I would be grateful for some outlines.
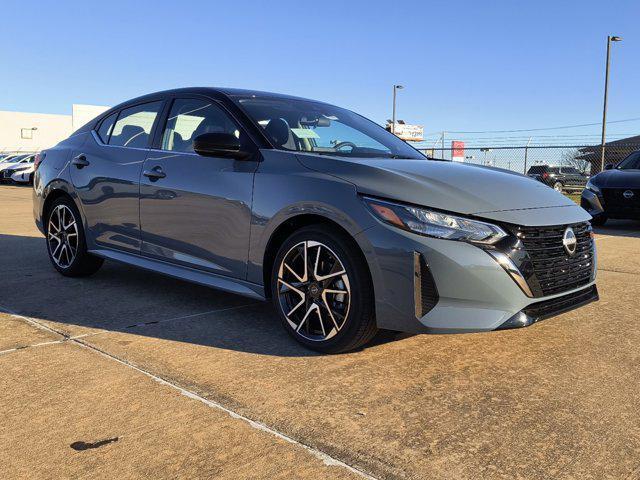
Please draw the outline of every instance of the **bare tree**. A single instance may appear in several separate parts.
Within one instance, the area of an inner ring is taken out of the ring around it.
[[[583,159],[577,158],[581,153],[576,149],[564,151],[561,155],[560,165],[567,166],[575,168],[582,173],[587,174],[592,166],[589,161]]]

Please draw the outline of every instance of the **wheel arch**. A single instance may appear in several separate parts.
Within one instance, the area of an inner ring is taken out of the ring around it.
[[[46,218],[51,207],[56,200],[62,197],[66,197],[73,201],[82,217],[82,209],[79,207],[73,191],[67,183],[63,181],[56,181],[49,185],[46,190],[42,207],[41,215],[43,228],[46,228]]]
[[[300,214],[288,218],[284,221],[274,230],[269,239],[266,246],[263,259],[263,280],[265,295],[266,298],[270,298],[272,294],[271,289],[271,277],[273,270],[276,256],[281,244],[292,234],[302,228],[313,225],[317,225],[324,226],[337,232],[353,245],[366,266],[371,286],[373,287],[373,283],[370,268],[365,255],[361,247],[348,230],[335,221],[327,217],[317,214]]]

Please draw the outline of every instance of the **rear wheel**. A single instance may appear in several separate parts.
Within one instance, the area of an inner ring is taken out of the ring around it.
[[[48,209],[45,222],[48,254],[53,266],[63,275],[73,277],[89,275],[95,273],[101,266],[104,260],[88,253],[82,224],[79,212],[72,200],[66,197],[60,197],[54,201],[53,205]]]
[[[373,289],[366,264],[356,246],[340,232],[319,225],[306,227],[292,234],[282,245],[275,259],[272,276],[273,301],[285,328],[297,341],[309,348],[326,353],[339,353],[355,349],[369,342],[377,332],[373,303]]]
[[[553,186],[554,190],[555,190],[561,193],[563,192],[563,184],[560,182],[555,182]]]

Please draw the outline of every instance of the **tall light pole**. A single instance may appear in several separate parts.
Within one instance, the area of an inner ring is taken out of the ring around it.
[[[609,35],[607,38],[606,69],[605,76],[604,101],[603,111],[602,130],[601,153],[601,171],[604,170],[605,162],[606,125],[607,104],[608,90],[609,75],[610,65],[610,56],[611,42],[617,42],[622,41],[622,37]]]
[[[394,135],[395,133],[396,117],[396,96],[397,90],[399,90],[405,88],[401,85],[393,85],[393,99],[392,120],[392,124],[391,131]]]

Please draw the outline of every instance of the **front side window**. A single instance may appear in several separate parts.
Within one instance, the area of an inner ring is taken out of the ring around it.
[[[100,126],[96,132],[98,136],[102,141],[102,142],[106,144],[109,142],[109,138],[112,132],[115,121],[117,116],[117,112],[110,115],[103,120]]]
[[[109,145],[120,146],[134,148],[146,148],[148,144],[152,128],[156,118],[162,107],[162,101],[157,101],[128,108],[121,111],[111,133],[109,140]]]
[[[633,170],[640,169],[640,152],[634,152],[628,156],[619,164],[617,168],[623,170]]]
[[[234,101],[244,110],[254,123],[263,129],[265,134],[276,148],[281,149],[320,154],[353,157],[407,158],[414,159],[425,159],[425,157],[394,135],[375,123],[348,110],[317,102],[302,100],[252,96],[250,97],[235,97]]]
[[[193,141],[197,136],[207,133],[224,133],[231,134],[240,139],[240,130],[233,120],[220,107],[208,100],[200,99],[176,99],[173,103],[162,137],[162,149],[171,151],[184,152],[193,152]]]

